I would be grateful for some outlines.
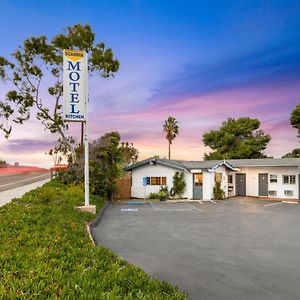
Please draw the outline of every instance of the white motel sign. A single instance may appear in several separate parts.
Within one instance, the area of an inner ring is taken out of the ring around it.
[[[63,83],[64,105],[64,112],[63,116],[64,120],[69,122],[72,121],[82,122],[84,129],[84,150],[85,166],[84,170],[85,186],[85,207],[89,207],[89,154],[88,131],[88,85],[87,81],[88,75],[87,53],[85,51],[65,50],[63,52]]]
[[[81,122],[86,120],[86,111],[87,89],[87,59],[85,51],[64,50],[63,61],[63,74],[64,78],[63,82],[64,98],[64,120],[69,121],[79,121]]]

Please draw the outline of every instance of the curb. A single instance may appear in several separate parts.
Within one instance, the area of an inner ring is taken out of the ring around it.
[[[92,222],[86,222],[86,229],[90,239],[95,247],[96,244],[92,236],[91,231],[91,227],[90,229],[91,223]]]
[[[102,217],[106,209],[110,204],[111,203],[107,202],[106,203],[97,216],[94,220],[90,222],[86,222],[86,229],[90,239],[92,241],[93,245],[96,245],[96,243],[93,237],[92,232],[93,227],[97,226],[101,220]]]
[[[94,227],[98,225],[101,220],[102,217],[105,211],[110,204],[110,202],[106,202],[106,203],[102,209],[100,211],[94,220],[90,223],[90,227]]]

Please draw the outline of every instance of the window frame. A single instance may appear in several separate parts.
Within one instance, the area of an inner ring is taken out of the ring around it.
[[[272,197],[277,197],[277,190],[269,190],[268,193],[269,196]]]
[[[269,177],[269,182],[272,183],[278,183],[278,175],[276,174],[270,174]]]
[[[214,175],[215,184],[217,182],[221,183],[222,181],[222,176],[223,176],[222,172],[215,172]]]
[[[194,186],[197,187],[203,187],[203,173],[195,173],[194,176]]]
[[[292,190],[284,190],[284,195],[287,196],[293,197],[294,195],[294,191]]]
[[[282,175],[282,183],[285,184],[296,184],[296,175]]]
[[[165,176],[147,176],[147,185],[152,186],[166,186],[167,184],[167,177]]]

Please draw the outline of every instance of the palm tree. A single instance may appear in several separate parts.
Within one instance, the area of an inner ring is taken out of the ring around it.
[[[170,147],[172,143],[172,142],[178,133],[179,128],[178,123],[178,122],[174,117],[170,116],[169,116],[167,120],[165,122],[163,126],[163,131],[166,132],[166,138],[168,141],[169,142],[168,155],[169,161],[171,154]]]

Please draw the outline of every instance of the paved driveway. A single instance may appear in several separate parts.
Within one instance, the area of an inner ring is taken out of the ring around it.
[[[156,203],[140,205],[113,204],[108,207],[99,223],[92,229],[92,233],[97,243],[105,246],[113,250],[126,260],[140,266],[149,274],[168,281],[189,293],[189,299],[239,299],[281,299],[299,299],[300,291],[300,204],[276,204],[272,202],[243,199],[234,199],[214,203],[194,204],[182,203],[178,204]]]

